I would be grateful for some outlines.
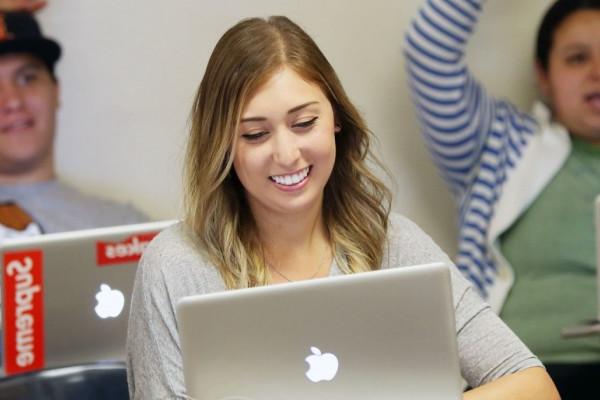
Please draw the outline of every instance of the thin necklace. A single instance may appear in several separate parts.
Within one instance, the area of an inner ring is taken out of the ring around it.
[[[305,280],[312,279],[316,277],[320,271],[325,261],[327,250],[325,249],[318,264],[316,271],[310,276],[306,278],[300,279],[298,280]],[[267,266],[282,278],[286,280],[288,282],[292,282],[295,281],[291,279],[281,272],[273,265],[268,261],[265,259]]]

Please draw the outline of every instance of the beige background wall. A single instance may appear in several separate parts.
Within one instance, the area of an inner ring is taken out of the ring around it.
[[[379,138],[378,151],[393,173],[395,181],[395,209],[413,218],[449,252],[454,252],[454,211],[452,199],[437,174],[422,143],[406,84],[402,52],[403,32],[420,2],[416,0],[223,0],[217,1],[195,0],[54,0],[39,15],[46,33],[58,39],[63,45],[64,55],[58,69],[62,92],[62,105],[59,118],[58,165],[60,176],[87,191],[134,203],[157,219],[179,217],[181,184],[180,171],[190,105],[211,50],[221,34],[242,17],[285,14],[304,27],[320,46],[338,72],[347,90]],[[528,108],[535,95],[531,64],[533,37],[542,10],[549,4],[550,0],[490,0],[469,52],[473,68],[494,94],[513,99],[518,105]]]

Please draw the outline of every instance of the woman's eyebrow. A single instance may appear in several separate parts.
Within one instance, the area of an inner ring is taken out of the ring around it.
[[[576,42],[573,42],[565,44],[558,50],[562,52],[579,51],[588,49],[590,46],[584,43]]]
[[[287,112],[288,115],[296,112],[301,110],[302,109],[314,104],[318,104],[318,101],[312,101],[305,103],[298,106],[294,107]]]
[[[299,111],[311,105],[320,103],[317,101],[311,101],[299,105],[292,108],[287,112],[288,115]],[[264,117],[256,116],[258,117],[247,117],[240,120],[241,123],[248,122],[257,122],[264,121],[268,118]]]

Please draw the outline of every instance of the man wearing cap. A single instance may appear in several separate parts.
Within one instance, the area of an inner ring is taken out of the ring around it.
[[[140,222],[148,220],[144,215],[131,206],[100,199],[83,194],[57,179],[54,161],[54,147],[57,111],[59,104],[59,86],[54,73],[54,67],[61,54],[61,48],[54,40],[44,37],[35,19],[28,11],[0,13],[0,242],[7,237],[21,236]]]

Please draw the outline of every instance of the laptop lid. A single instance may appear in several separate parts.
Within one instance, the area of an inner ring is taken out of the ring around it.
[[[238,399],[264,400],[297,399],[439,399],[462,399],[449,268],[443,264],[429,264],[407,267],[188,297],[181,300],[176,309],[180,336],[187,393],[192,398],[211,400]]]
[[[3,270],[0,278],[2,285],[3,345],[3,373],[10,375],[39,369],[104,360],[125,360],[125,344],[130,300],[137,264],[143,249],[157,233],[175,221],[156,222],[77,231],[5,240],[0,246]]]
[[[596,317],[596,322],[600,323],[600,193],[596,198],[596,252],[596,293],[598,304],[597,312]]]

